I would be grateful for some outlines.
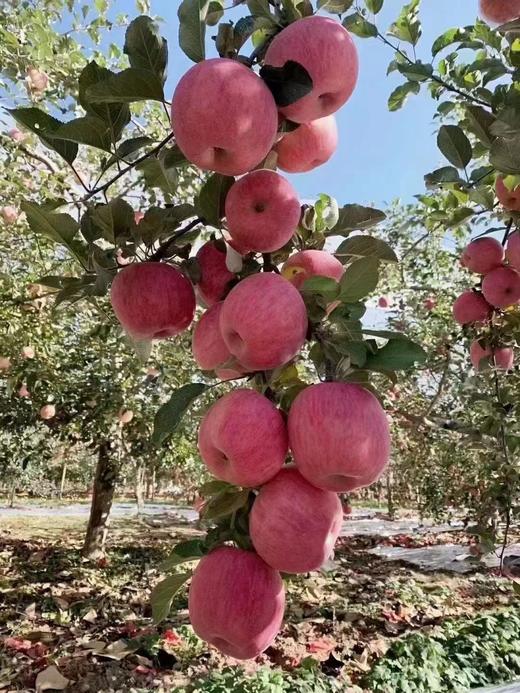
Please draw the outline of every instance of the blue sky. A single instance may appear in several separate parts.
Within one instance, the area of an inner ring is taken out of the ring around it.
[[[341,204],[352,202],[382,205],[398,197],[406,201],[424,190],[423,175],[437,167],[443,160],[436,146],[433,118],[435,103],[425,91],[418,96],[411,97],[403,109],[394,113],[387,111],[387,100],[392,89],[404,80],[400,75],[386,76],[386,68],[393,55],[390,49],[374,39],[355,39],[360,55],[360,77],[356,91],[350,100],[337,115],[340,134],[340,144],[336,153],[329,163],[309,173],[289,176],[303,198],[314,198],[319,192],[326,192],[336,197]],[[477,14],[477,0],[423,0],[421,12],[423,34],[417,56],[428,63],[432,41],[448,27],[473,23]],[[163,33],[168,38],[170,49],[168,93],[172,91],[180,76],[191,64],[176,45],[177,28],[176,3],[171,0],[152,0],[152,12],[164,18]],[[386,29],[395,18],[403,4],[402,0],[385,0],[384,10],[379,14],[377,22],[380,29]],[[122,0],[113,4],[118,8],[122,6],[130,14],[133,10],[133,2]],[[245,8],[236,8],[240,11],[226,13],[231,18],[242,15]],[[207,34],[215,34],[211,27]]]

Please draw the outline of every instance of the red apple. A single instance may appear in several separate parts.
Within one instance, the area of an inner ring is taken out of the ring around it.
[[[480,12],[483,18],[493,23],[502,24],[520,18],[520,0],[480,0]]]
[[[277,163],[278,167],[286,172],[295,173],[307,172],[324,164],[330,159],[336,150],[338,142],[338,132],[335,117],[331,115],[301,125],[294,130],[285,134],[276,144],[274,148],[278,156]]]
[[[324,382],[306,388],[298,394],[291,407],[288,419],[289,442],[297,468],[308,481],[319,488],[339,492],[347,492],[360,487],[368,486],[378,479],[389,461],[390,439],[389,426],[384,410],[374,395],[357,384],[337,382]]]
[[[481,363],[484,358],[487,362],[499,369],[509,370],[513,367],[514,357],[513,349],[508,347],[503,347],[492,349],[487,346],[483,347],[478,340],[474,340],[470,347],[470,358],[473,366],[477,371],[482,369]]]
[[[381,296],[378,301],[378,305],[379,307],[384,309],[389,308],[392,304],[392,302],[390,298],[386,296]]]
[[[292,23],[276,36],[266,52],[265,65],[281,67],[288,61],[294,61],[305,67],[311,78],[313,83],[312,92],[290,105],[280,109],[284,116],[293,122],[304,123],[324,117],[337,111],[350,97],[355,87],[358,76],[358,60],[357,51],[351,36],[340,23],[330,18],[317,15],[301,19]]]
[[[242,175],[257,166],[268,154],[275,140],[278,124],[278,115],[274,98],[262,79],[251,70],[236,60],[217,58],[200,62],[191,68],[181,79],[173,95],[171,112],[173,129],[177,143],[188,160],[205,170],[216,171],[225,175]]]
[[[218,478],[238,486],[249,487],[256,487],[268,481],[278,472],[284,463],[287,454],[288,444],[286,425],[280,412],[272,402],[255,390],[239,389],[226,394],[211,407],[205,416],[199,429],[198,444],[201,457],[211,472]]]
[[[197,291],[201,299],[208,307],[223,299],[231,281],[236,277],[226,266],[226,251],[214,242],[210,241],[202,246],[197,253],[196,256],[201,272],[201,278],[197,286]]]
[[[140,211],[135,211],[134,214],[134,221],[136,225],[138,225],[144,217],[144,212]]]
[[[221,302],[215,304],[205,311],[197,322],[194,327],[192,339],[192,350],[194,358],[197,363],[202,370],[212,370],[231,359],[231,355],[221,335],[219,324],[220,315],[223,303]]]
[[[25,383],[23,383],[19,389],[18,392],[19,397],[24,398],[30,398],[30,393]]]
[[[134,412],[131,410],[123,408],[122,407],[119,411],[117,417],[118,415],[119,422],[123,425],[130,423],[133,420],[134,416]]]
[[[308,321],[305,305],[299,292],[292,284],[278,274],[272,273],[250,275],[234,287],[225,299],[220,318],[221,333],[229,350],[248,371],[266,370],[276,368],[293,359],[304,344],[308,327]]]
[[[21,354],[24,359],[33,359],[35,356],[35,351],[33,347],[31,346],[24,346],[22,349]]]
[[[520,232],[516,231],[509,236],[506,246],[506,257],[511,267],[517,270],[520,270]]]
[[[24,140],[26,138],[25,137],[24,133],[17,128],[12,128],[14,129],[9,130],[8,134],[11,139],[16,142],[20,142]]]
[[[345,269],[339,260],[328,252],[321,250],[305,250],[296,253],[288,258],[282,268],[282,276],[292,283],[296,288],[300,289],[305,281],[315,276],[321,276],[333,279],[339,281],[343,276]]]
[[[486,275],[483,280],[482,285],[482,290],[484,297],[488,303],[497,308],[506,308],[516,303],[520,300],[520,274],[510,267],[499,267]]]
[[[33,67],[27,68],[27,76],[26,80],[30,91],[37,92],[35,93],[41,94],[45,91],[48,85],[49,80],[48,76],[45,72]]]
[[[5,206],[0,209],[0,214],[2,218],[6,224],[14,224],[17,220],[19,215],[17,209],[12,206]]]
[[[229,191],[226,198],[225,209],[229,232],[233,242],[233,246],[243,254],[251,251],[264,253],[277,251],[290,240],[297,229],[301,214],[301,206],[295,188],[282,176],[273,170],[261,169],[253,171],[236,181]]]
[[[465,249],[461,258],[461,264],[472,272],[484,275],[502,265],[504,258],[504,249],[501,243],[496,239],[489,237],[484,237],[472,241]]]
[[[315,487],[304,478],[296,468],[285,468],[261,488],[250,513],[250,536],[256,551],[267,564],[276,569],[288,573],[303,573],[319,569],[329,558],[341,529],[343,516],[341,503],[336,493]]]
[[[425,299],[423,303],[423,307],[428,311],[432,311],[437,306],[437,302],[435,298],[431,297],[429,297]]]
[[[180,333],[188,327],[193,319],[195,308],[195,297],[193,287],[187,278],[176,268],[167,264],[154,262],[134,263],[126,267],[117,274],[112,284],[111,295],[112,306],[116,316],[124,329],[133,339],[140,340],[166,339]]]
[[[462,325],[478,322],[486,322],[490,317],[492,312],[492,308],[480,292],[468,291],[462,293],[455,301],[452,308],[452,311],[455,321]]]
[[[255,658],[271,644],[281,628],[285,603],[285,594],[282,580],[278,572],[271,568],[255,553],[228,546],[221,546],[202,558],[194,572],[190,585],[188,605],[191,624],[196,634],[226,655],[242,660]]]
[[[43,420],[49,420],[55,417],[56,413],[56,410],[54,405],[52,404],[48,404],[43,406],[40,410],[40,418]]]
[[[11,366],[11,362],[10,358],[6,357],[0,357],[0,370],[8,370]]]
[[[505,184],[503,178],[498,177],[496,181],[496,194],[499,201],[506,210],[513,211],[520,211],[520,186],[516,186],[512,191],[508,189]]]

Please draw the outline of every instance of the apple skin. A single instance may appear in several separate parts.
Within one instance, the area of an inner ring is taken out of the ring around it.
[[[8,370],[11,366],[11,362],[10,358],[6,357],[0,357],[0,370]]]
[[[219,248],[214,241],[210,241],[201,246],[196,255],[201,273],[201,278],[197,286],[197,293],[206,306],[210,307],[223,299],[230,283],[236,276],[226,267],[226,254],[225,250]]]
[[[124,329],[134,339],[144,341],[171,337],[185,330],[193,320],[195,308],[195,295],[191,283],[179,270],[170,265],[156,262],[132,263],[118,273],[112,283],[111,296],[111,303],[116,316]]]
[[[40,410],[40,418],[43,420],[49,420],[55,417],[56,413],[56,411],[55,406],[51,404],[48,404],[43,406]]]
[[[235,485],[245,487],[257,487],[271,479],[281,468],[285,461],[288,449],[288,438],[286,425],[282,415],[273,403],[255,390],[247,389],[237,389],[221,397],[207,412],[199,428],[198,445],[201,456],[206,465],[213,475],[220,479]]]
[[[499,369],[509,370],[513,367],[514,359],[514,353],[512,348],[504,347],[493,349],[487,346],[483,348],[478,340],[474,340],[470,347],[470,357],[473,367],[478,371],[483,369],[480,364],[482,359],[486,358],[491,365]]]
[[[195,632],[199,637],[216,647],[222,653],[240,660],[256,658],[271,644],[281,628],[285,604],[285,593],[283,583],[279,573],[270,567],[255,553],[228,546],[221,546],[202,558],[194,572],[189,589],[188,605],[190,621]]]
[[[278,274],[272,273],[253,274],[243,280],[231,290],[224,302],[220,317],[220,327],[223,338],[228,348],[247,371],[267,370],[277,368],[294,358],[304,344],[308,327],[308,320],[305,305],[299,292],[292,284]]]
[[[27,359],[31,359],[35,358],[35,351],[33,347],[31,346],[24,346],[21,351],[22,358]]]
[[[482,17],[492,23],[501,24],[514,20],[520,17],[520,0],[480,0],[480,13]]]
[[[482,292],[486,301],[494,307],[503,309],[515,304],[520,300],[520,274],[510,267],[499,267],[486,275],[483,280],[482,285]]]
[[[506,257],[511,267],[517,270],[520,270],[520,232],[516,231],[509,236],[506,246]]]
[[[133,420],[134,416],[134,412],[131,410],[123,408],[121,408],[118,413],[118,418],[119,422],[123,425],[130,423]]]
[[[437,303],[436,299],[432,297],[429,297],[424,300],[423,305],[424,309],[426,310],[430,312],[430,311],[434,310],[437,305]]]
[[[229,232],[235,248],[242,254],[252,251],[265,253],[279,250],[290,240],[297,229],[301,214],[301,206],[296,190],[283,176],[273,170],[262,169],[253,171],[236,181],[229,191],[226,198],[225,209]]]
[[[513,211],[520,211],[520,186],[518,186],[512,190],[508,189],[505,184],[503,178],[498,177],[496,181],[496,194],[499,201],[506,210]]]
[[[302,173],[310,171],[326,163],[335,152],[338,144],[338,131],[335,117],[331,115],[301,125],[297,128],[285,134],[276,144],[274,148],[278,156],[277,164],[280,169],[290,173]]]
[[[8,134],[11,139],[16,142],[20,142],[24,140],[26,138],[25,137],[24,133],[17,128],[12,128],[12,129],[8,131]]]
[[[462,325],[486,322],[490,317],[492,312],[492,308],[481,293],[468,290],[462,293],[455,301],[452,308],[452,313],[456,322]]]
[[[6,224],[14,224],[18,219],[19,214],[15,207],[11,206],[5,206],[0,209],[0,214],[2,218]]]
[[[381,308],[385,309],[390,307],[392,302],[391,301],[387,296],[381,296],[378,301],[378,306]]]
[[[281,272],[282,276],[292,283],[297,289],[301,288],[305,281],[315,276],[321,276],[333,279],[339,281],[342,277],[345,271],[344,267],[338,259],[326,251],[320,250],[305,250],[296,253],[288,258],[284,264]]]
[[[213,370],[227,362],[232,357],[221,335],[219,324],[220,315],[223,303],[219,301],[204,312],[194,327],[192,339],[192,350],[194,358],[197,363],[202,370]]]
[[[281,113],[292,122],[306,123],[329,115],[337,111],[351,96],[356,85],[359,70],[357,50],[350,35],[338,21],[328,18],[316,15],[298,20],[292,23],[279,33],[270,44],[265,57],[265,65],[281,67],[288,61],[294,61],[305,67],[313,82],[313,87],[311,92],[291,105],[281,108]]]
[[[336,493],[317,488],[308,482],[296,468],[284,468],[272,479],[261,488],[254,502],[250,515],[250,536],[256,551],[267,564],[279,571],[289,573],[304,573],[319,569],[330,557],[342,526],[343,515],[341,503]]]
[[[18,392],[19,397],[24,398],[30,398],[31,396],[26,384],[24,382],[19,389]]]
[[[387,465],[390,453],[390,439],[389,426],[385,412],[374,395],[357,384],[334,382],[325,382],[315,385],[311,385],[298,394],[291,407],[288,419],[289,443],[296,466],[300,472],[311,484],[326,490],[338,492],[347,492],[357,488],[368,486],[377,480]]]
[[[502,265],[504,260],[504,249],[501,243],[496,239],[489,237],[483,237],[475,240],[468,244],[461,257],[461,264],[470,271],[479,274],[484,275]]]
[[[225,175],[241,175],[255,168],[268,154],[275,140],[278,127],[278,114],[274,98],[263,80],[251,70],[235,60],[216,58],[197,63],[181,78],[173,95],[171,111],[172,125],[177,144],[188,160],[204,170],[215,171]]]

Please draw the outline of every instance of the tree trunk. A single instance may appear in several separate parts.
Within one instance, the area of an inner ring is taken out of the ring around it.
[[[59,499],[62,500],[64,493],[65,485],[66,481],[67,467],[67,463],[66,459],[64,459],[63,464],[61,480],[60,484]]]
[[[9,492],[9,499],[8,504],[10,508],[13,508],[16,494],[16,481],[13,481]]]
[[[387,500],[388,514],[391,520],[394,520],[395,516],[395,507],[393,497],[393,473],[389,470],[386,476],[386,490]]]
[[[145,465],[139,465],[136,471],[135,488],[135,495],[137,506],[137,514],[140,515],[144,513],[145,500],[144,483],[146,470]]]
[[[151,486],[151,497],[152,503],[155,499],[156,487],[156,473],[155,466],[152,471]]]
[[[84,557],[94,559],[103,557],[105,543],[109,525],[109,518],[117,479],[119,464],[111,449],[110,441],[104,441],[99,448],[93,491],[90,516],[82,552]]]

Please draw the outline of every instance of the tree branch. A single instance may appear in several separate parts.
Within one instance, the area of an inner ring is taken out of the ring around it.
[[[53,163],[48,159],[44,156],[30,151],[24,145],[20,145],[19,150],[31,158],[36,160],[45,165],[52,174],[56,173],[56,169]]]
[[[196,227],[196,226],[205,222],[204,218],[197,217],[188,224],[187,226],[173,234],[167,241],[162,244],[154,254],[150,257],[149,261],[154,262],[158,262],[167,257],[170,247],[181,237]]]

